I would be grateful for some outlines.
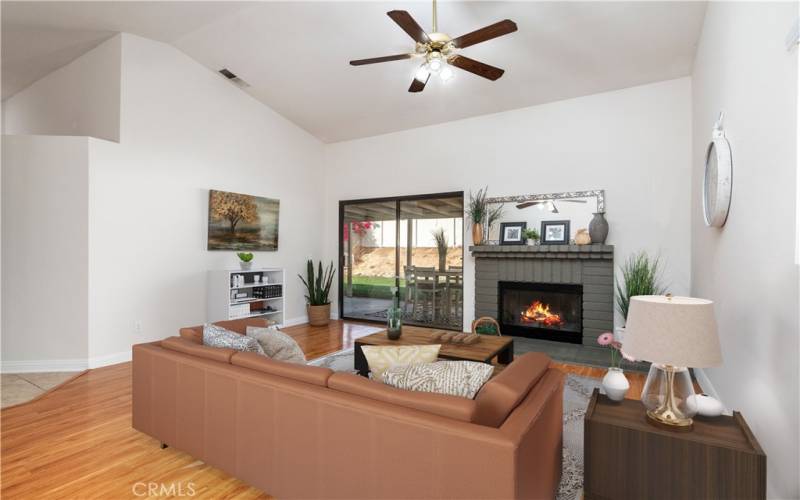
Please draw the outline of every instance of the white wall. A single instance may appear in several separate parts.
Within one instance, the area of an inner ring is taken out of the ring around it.
[[[7,372],[38,371],[44,366],[58,370],[86,369],[88,318],[88,139],[83,137],[3,136],[2,145],[2,371]]]
[[[325,150],[326,193],[325,198],[326,259],[337,258],[337,202],[341,200],[387,196],[476,190],[488,184],[491,196],[593,189],[606,189],[607,217],[611,228],[607,243],[615,245],[617,264],[628,255],[642,249],[661,256],[666,265],[665,277],[674,293],[688,293],[690,278],[689,245],[690,225],[689,212],[691,125],[690,80],[685,78],[364,139],[328,145]],[[465,258],[464,303],[465,329],[474,315],[474,261],[467,251]],[[506,212],[517,211],[511,205]]]
[[[88,341],[84,335],[84,358],[87,344],[90,367],[128,360],[132,344],[176,335],[179,327],[200,324],[206,320],[206,270],[239,267],[234,252],[206,251],[208,189],[219,189],[275,198],[281,201],[279,251],[256,253],[255,266],[285,267],[287,276],[285,318],[290,321],[305,321],[305,302],[296,274],[305,270],[305,258],[319,259],[322,252],[320,229],[322,202],[318,169],[322,159],[322,143],[173,47],[124,33],[85,55],[101,68],[120,58],[120,143],[92,139],[88,141],[88,179],[84,176],[84,194],[64,201],[66,214],[88,201],[88,215],[83,216],[89,232],[79,248],[88,248],[88,287]],[[23,94],[8,99],[8,122],[23,122],[30,109],[15,102],[51,98],[50,90],[71,67],[65,67],[34,84]],[[32,233],[29,245],[52,250],[45,232]],[[12,268],[27,261],[4,252]],[[48,275],[34,270],[32,280],[41,283]],[[29,294],[13,294],[21,300],[35,302]],[[71,64],[81,69],[87,63],[80,58]],[[2,359],[17,360],[14,356],[4,350]],[[120,46],[120,55],[104,46]],[[105,54],[107,61],[94,61],[98,54]],[[10,233],[3,228],[4,246]],[[25,219],[28,228],[38,221]],[[8,339],[19,334],[11,328]],[[3,276],[4,285],[15,281]]]
[[[122,34],[122,132],[119,145],[97,141],[91,149],[90,202],[90,354],[92,358],[128,351],[131,344],[177,334],[178,327],[199,324],[206,320],[206,269],[238,268],[235,252],[206,251],[208,189],[212,188],[275,198],[281,200],[279,248],[278,252],[256,252],[254,266],[286,267],[287,281],[286,319],[304,320],[305,310],[303,294],[296,275],[304,270],[306,257],[321,257],[319,226],[321,215],[320,185],[316,170],[321,161],[322,143],[173,47],[128,34]]]
[[[88,136],[118,141],[120,132],[120,70],[121,36],[116,36],[70,63],[42,78],[3,102],[3,133],[19,135],[49,135]]]
[[[727,406],[741,411],[767,453],[769,497],[784,499],[800,497],[798,474],[800,447],[798,401],[798,268],[794,263],[797,157],[797,54],[786,51],[784,39],[798,15],[798,3],[759,3],[710,2],[694,68],[693,93],[692,294],[715,301],[724,365],[704,371]],[[723,229],[707,228],[703,223],[701,194],[705,151],[717,113],[725,110],[725,127],[733,154],[733,193],[729,217]]]

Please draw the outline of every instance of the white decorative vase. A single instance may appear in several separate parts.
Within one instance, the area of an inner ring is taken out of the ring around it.
[[[628,381],[621,369],[612,367],[607,372],[602,380],[602,386],[607,396],[614,401],[622,401],[630,386]]]

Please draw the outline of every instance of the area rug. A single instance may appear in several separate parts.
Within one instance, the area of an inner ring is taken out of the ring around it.
[[[569,374],[565,382],[563,406],[563,441],[562,474],[557,500],[580,500],[582,496],[583,478],[583,420],[588,403],[594,388],[600,388],[600,380]],[[311,365],[326,367],[338,372],[349,372],[354,373],[354,354],[352,348],[324,356],[310,362]]]

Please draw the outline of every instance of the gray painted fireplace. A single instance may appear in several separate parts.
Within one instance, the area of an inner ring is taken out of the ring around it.
[[[469,247],[476,260],[475,271],[475,317],[488,316],[499,320],[498,315],[500,282],[522,282],[548,284],[582,285],[582,345],[596,347],[596,339],[601,333],[613,330],[614,301],[613,264],[613,245],[559,245],[509,246],[489,245]]]

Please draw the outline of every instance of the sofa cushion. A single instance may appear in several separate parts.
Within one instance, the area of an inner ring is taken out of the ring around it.
[[[440,362],[393,366],[383,373],[383,383],[400,389],[449,395],[466,398],[473,399],[480,389],[489,380],[495,368],[490,364],[470,361],[438,361]]]
[[[237,352],[231,358],[231,364],[282,377],[296,380],[325,387],[329,378],[334,372],[327,368],[289,363],[272,359],[263,355],[250,352]]]
[[[203,328],[203,345],[211,347],[220,347],[233,349],[237,351],[248,352],[253,352],[264,355],[264,351],[255,339],[226,329],[220,326],[213,324],[206,324]]]
[[[266,356],[278,361],[300,364],[306,365],[306,357],[296,341],[289,335],[274,328],[263,328],[251,326],[246,326],[246,335],[255,339],[260,345]]]
[[[380,382],[349,373],[338,372],[332,374],[328,380],[328,387],[335,390],[412,409],[418,410],[465,422],[473,422],[476,406],[475,401],[448,395],[408,391],[388,386]]]
[[[373,379],[382,383],[382,376],[385,371],[392,366],[413,364],[420,363],[430,363],[436,361],[441,345],[437,344],[434,345],[385,346],[363,346],[362,350],[368,364]]]
[[[476,423],[495,427],[499,427],[513,410],[517,407],[547,370],[550,364],[550,359],[546,354],[535,352],[529,352],[517,358],[496,376],[487,382],[478,393],[475,399],[476,405]]]
[[[231,320],[224,320],[213,323],[228,330],[245,335],[247,326],[264,327],[268,327],[276,323],[272,320],[267,319],[261,317],[247,318]],[[202,345],[203,335],[203,325],[181,328],[179,331],[180,336]]]
[[[237,351],[227,348],[217,348],[208,346],[200,345],[193,341],[180,337],[170,337],[161,341],[161,347],[171,350],[220,362],[229,363],[232,355]]]

